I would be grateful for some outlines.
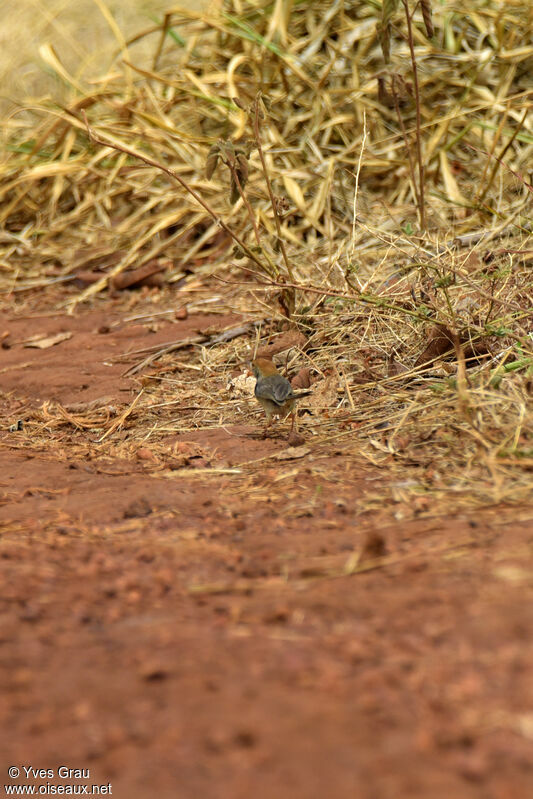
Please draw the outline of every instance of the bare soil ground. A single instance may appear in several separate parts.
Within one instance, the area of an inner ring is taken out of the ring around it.
[[[8,766],[90,768],[90,783],[111,783],[113,795],[124,799],[169,798],[317,797],[526,799],[533,786],[533,630],[532,507],[489,507],[473,510],[425,503],[402,521],[401,503],[365,510],[365,497],[390,480],[386,469],[337,450],[334,440],[314,454],[312,439],[299,451],[290,451],[282,434],[261,440],[259,415],[243,415],[244,424],[180,425],[180,408],[167,435],[127,449],[136,424],[134,413],[114,429],[71,423],[81,409],[98,400],[118,419],[139,392],[139,379],[124,376],[127,365],[115,356],[192,335],[199,329],[224,329],[240,320],[215,314],[150,324],[131,321],[126,300],[108,301],[66,317],[48,310],[42,297],[4,312],[0,324],[8,345],[1,357],[3,431],[0,456],[1,686],[0,717],[5,781]],[[33,335],[55,335],[66,330],[72,337],[43,350],[23,346]],[[59,426],[50,408],[66,408],[71,420]]]

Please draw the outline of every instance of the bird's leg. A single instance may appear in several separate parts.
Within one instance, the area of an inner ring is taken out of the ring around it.
[[[295,425],[295,417],[296,415],[294,411],[290,413],[291,417],[291,428],[290,432],[292,433],[294,431]]]
[[[272,422],[272,417],[271,415],[267,417],[267,423],[264,429],[263,434],[263,438],[266,438],[270,427]]]

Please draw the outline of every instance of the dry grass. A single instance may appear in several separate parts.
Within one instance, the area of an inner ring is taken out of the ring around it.
[[[336,452],[360,457],[385,468],[390,480],[377,497],[421,509],[436,498],[462,503],[517,502],[528,496],[533,455],[530,397],[532,380],[531,177],[529,170],[533,141],[531,97],[533,10],[524,2],[475,2],[467,14],[451,4],[433,8],[434,38],[429,42],[420,14],[414,14],[412,41],[419,85],[414,87],[409,41],[401,3],[387,5],[390,62],[383,62],[380,4],[233,0],[206,15],[184,10],[167,15],[159,31],[142,32],[154,43],[149,68],[124,56],[88,90],[58,60],[54,67],[74,93],[67,107],[47,102],[33,108],[33,117],[11,116],[5,131],[9,153],[0,168],[1,223],[0,264],[3,291],[16,300],[27,292],[64,284],[60,302],[73,312],[80,303],[101,302],[101,290],[120,273],[164,257],[170,260],[160,301],[173,310],[172,286],[218,308],[237,311],[258,324],[231,341],[210,340],[180,352],[163,352],[149,362],[158,379],[120,423],[99,418],[103,434],[127,427],[131,441],[162,441],[169,431],[241,423],[249,403],[226,393],[227,376],[256,348],[293,329],[300,334],[287,349],[287,369],[308,365],[314,374],[313,416],[301,419],[316,458]],[[80,290],[71,284],[72,276],[90,269],[101,279]],[[224,156],[209,180],[205,171],[209,152]],[[251,154],[248,162],[237,161],[230,140]],[[84,110],[97,138],[91,144],[83,116]]]
[[[23,97],[27,104],[41,101],[45,97],[68,102],[73,87],[56,70],[51,60],[55,54],[70,75],[86,89],[90,89],[92,81],[99,78],[103,69],[110,67],[116,60],[124,41],[154,21],[161,20],[169,4],[166,0],[128,0],[127,4],[119,0],[76,0],[75,4],[69,0],[5,0],[2,4],[3,19],[0,31],[0,114],[4,117],[16,109]],[[138,45],[133,45],[130,55],[140,63],[152,56],[155,41],[146,36]],[[214,0],[194,0],[194,8],[206,8]],[[183,5],[193,5],[192,0],[182,0]]]

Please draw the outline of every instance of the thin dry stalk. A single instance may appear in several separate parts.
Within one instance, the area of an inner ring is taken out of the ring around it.
[[[277,242],[281,250],[288,276],[292,282],[294,279],[290,263],[287,254],[281,231],[281,227],[278,208],[273,192],[266,162],[264,157],[260,133],[260,114],[262,113],[260,107],[261,95],[260,91],[256,96],[253,109],[254,116],[253,123],[255,140],[260,158],[264,176],[274,216],[277,234]]]
[[[251,260],[258,265],[260,269],[265,269],[263,264],[244,242],[215,212],[210,206],[179,174],[155,160],[142,155],[131,149],[110,141],[97,135],[89,125],[84,111],[82,113],[89,136],[93,142],[126,154],[160,170],[180,184],[208,213],[213,219],[236,243]],[[80,301],[100,290],[107,282],[108,278],[104,278],[100,281],[86,290],[80,298]],[[108,277],[113,276],[119,272],[111,272]]]
[[[427,231],[427,225],[425,201],[425,170],[422,152],[421,111],[421,100],[418,76],[418,70],[414,45],[411,15],[409,11],[408,0],[402,0],[404,8],[407,25],[407,35],[410,53],[415,97],[416,117],[416,126],[415,131],[416,149],[418,168],[418,193],[420,225],[423,232]]]

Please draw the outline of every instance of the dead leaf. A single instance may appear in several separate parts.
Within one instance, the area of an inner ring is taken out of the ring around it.
[[[143,461],[156,461],[157,457],[152,450],[146,447],[140,447],[136,452],[136,459]]]
[[[295,376],[291,382],[293,388],[301,389],[305,389],[309,388],[311,384],[310,377],[310,368],[305,367],[300,369],[296,376]]]
[[[90,285],[95,283],[102,279],[105,274],[104,272],[93,271],[89,270],[83,270],[76,273],[76,285]]]
[[[303,333],[294,330],[290,330],[277,337],[275,340],[257,350],[257,353],[252,357],[257,357],[272,358],[274,355],[292,348],[298,348],[303,349],[307,342],[307,338]]]
[[[454,352],[453,336],[453,332],[444,325],[440,324],[433,327],[430,333],[428,342],[423,351],[415,361],[415,366],[419,366],[446,354]]]
[[[123,513],[123,517],[126,519],[133,518],[141,518],[149,515],[153,512],[149,501],[144,497],[139,497],[139,498],[130,503]]]
[[[369,531],[367,534],[360,554],[359,563],[362,563],[369,560],[372,560],[386,556],[388,552],[385,539],[382,534],[376,531]]]
[[[408,367],[402,364],[395,360],[394,353],[387,359],[387,376],[392,377],[404,373],[408,371]]]
[[[153,259],[141,267],[119,274],[113,278],[112,283],[114,289],[119,290],[123,290],[129,288],[136,288],[144,285],[153,286],[161,286],[164,282],[164,278],[160,273],[164,272],[168,266],[168,261],[162,261],[158,259]]]
[[[299,433],[294,430],[289,434],[288,443],[291,448],[299,447],[305,443],[305,438]]]
[[[73,334],[70,332],[63,332],[51,336],[41,337],[26,341],[24,344],[25,347],[32,348],[47,349],[71,338]]]
[[[291,446],[286,449],[276,454],[275,459],[283,461],[284,460],[298,459],[303,457],[310,453],[311,451],[310,447],[305,446],[301,446],[293,447]]]

